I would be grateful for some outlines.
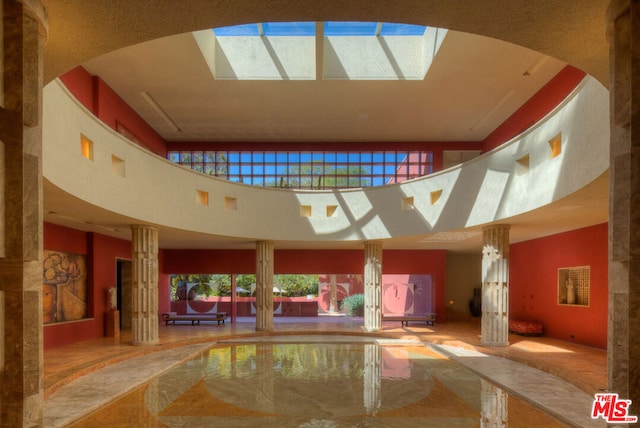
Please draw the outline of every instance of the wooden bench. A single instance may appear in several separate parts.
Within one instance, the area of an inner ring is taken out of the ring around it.
[[[407,326],[410,321],[424,322],[428,325],[435,325],[437,320],[437,314],[433,313],[430,313],[422,315],[382,315],[382,321],[400,321],[403,326]]]
[[[168,313],[163,313],[162,317],[165,322],[165,325],[169,325],[170,321],[174,326],[176,321],[190,321],[193,325],[200,324],[200,321],[217,321],[218,325],[224,324],[227,317],[227,312],[222,312],[197,315],[199,314],[183,314],[179,315],[175,312],[170,312]]]

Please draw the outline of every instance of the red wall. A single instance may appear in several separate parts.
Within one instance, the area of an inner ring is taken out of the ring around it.
[[[506,142],[529,128],[544,117],[564,100],[577,86],[582,81],[586,74],[582,71],[568,65],[555,76],[501,125],[497,128],[482,142],[483,152],[489,151],[498,146]]]
[[[99,77],[92,76],[80,66],[59,77],[76,98],[106,124],[112,128],[117,130],[117,122],[126,127],[142,145],[164,158],[169,150],[264,150],[264,143],[247,142],[243,144],[218,142],[214,143],[192,142],[166,142],[123,100]],[[567,65],[502,124],[481,142],[409,142],[393,145],[399,150],[429,150],[433,152],[433,172],[443,169],[443,150],[480,150],[486,152],[495,148],[528,129],[543,118],[570,94],[585,76],[584,72],[571,66]],[[323,150],[339,151],[344,150],[388,150],[388,143],[376,142],[345,143],[337,142],[324,142]],[[317,150],[317,144],[293,142],[268,143],[271,150]]]
[[[95,115],[98,107],[94,104],[97,97],[94,92],[95,88],[94,80],[93,76],[86,71],[83,67],[77,67],[60,76],[60,80],[81,104]]]
[[[166,141],[152,128],[121,98],[99,77],[90,75],[84,68],[78,67],[59,77],[73,95],[98,118],[108,126],[117,131],[118,122],[135,136],[138,143],[162,157],[166,157]]]
[[[516,319],[542,322],[544,326],[544,335],[606,349],[607,343],[608,291],[608,246],[607,223],[516,244],[510,245],[510,319]],[[591,290],[589,307],[557,305],[557,284],[558,268],[590,266],[590,282]]]
[[[256,263],[255,250],[161,250],[164,261],[161,265],[161,270],[165,278],[161,288],[169,288],[168,274],[197,274],[234,273],[255,273]],[[362,273],[364,268],[364,250],[275,250],[274,255],[274,274],[320,274],[324,273],[347,274]],[[384,250],[382,270],[384,274],[428,274],[432,276],[435,293],[435,307],[440,319],[444,320],[445,307],[446,251],[442,250]]]
[[[161,249],[158,254],[159,273],[158,280],[158,313],[160,314],[171,311],[170,300],[170,290],[169,286],[170,280],[170,274],[163,271],[162,268],[165,258],[164,253]]]
[[[72,343],[104,337],[104,317],[107,310],[107,290],[117,285],[116,270],[116,258],[131,259],[131,246],[129,242],[93,233],[87,233],[48,223],[44,223],[44,249],[62,251],[86,255],[88,272],[87,283],[88,314],[90,318],[85,320],[56,324],[52,324],[44,326],[44,348],[47,349]]]

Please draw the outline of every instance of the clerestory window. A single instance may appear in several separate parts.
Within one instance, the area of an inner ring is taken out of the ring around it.
[[[354,188],[380,186],[410,180],[433,172],[433,153],[429,151],[391,151],[357,152],[301,151],[190,151],[171,151],[167,154],[169,160],[202,173],[223,178],[235,182],[258,186],[303,189]]]

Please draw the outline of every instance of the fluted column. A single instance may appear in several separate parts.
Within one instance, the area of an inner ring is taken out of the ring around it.
[[[338,311],[337,292],[337,285],[336,274],[330,274],[329,291],[330,291],[329,296],[329,313],[335,313]]]
[[[382,350],[378,344],[364,344],[364,358],[363,383],[363,401],[367,415],[375,416],[382,405],[381,389],[382,373]]]
[[[260,241],[256,243],[256,331],[273,331],[273,277],[274,249],[273,242],[269,241]]]
[[[158,230],[152,227],[135,224],[132,228],[132,310],[132,341],[134,345],[152,345],[159,343],[158,328],[159,323],[158,314]]]
[[[42,73],[42,49],[46,35],[46,17],[40,0],[24,2],[13,0],[0,0],[0,38],[3,48],[0,58],[0,155],[0,317],[0,411],[0,427],[28,427],[42,425],[43,381],[42,236]]]
[[[364,276],[364,289],[365,295],[364,302],[365,306],[364,311],[364,326],[367,331],[377,331],[381,330],[382,320],[382,242],[374,241],[367,241],[365,245],[364,253],[365,257]]]
[[[508,296],[509,274],[509,225],[492,225],[483,228],[482,290],[481,344],[487,346],[508,346]]]
[[[620,399],[631,399],[630,415],[640,415],[640,204],[638,198],[640,194],[640,116],[640,0],[615,0],[610,3],[608,14],[608,35],[610,47],[610,105],[611,111],[609,233],[608,364],[608,391],[620,394]]]
[[[481,428],[504,428],[508,427],[508,395],[506,392],[489,382],[481,378],[481,405],[482,409]]]

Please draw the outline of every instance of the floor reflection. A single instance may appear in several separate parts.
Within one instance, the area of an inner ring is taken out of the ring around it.
[[[419,426],[448,427],[482,427],[565,426],[551,417],[512,397],[467,369],[422,345],[363,343],[248,343],[215,346],[195,359],[181,364],[132,393],[77,423],[76,427],[111,426],[186,427],[213,426],[236,427],[274,426],[311,427],[411,427]]]

